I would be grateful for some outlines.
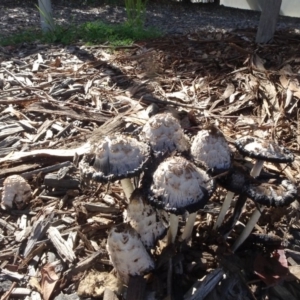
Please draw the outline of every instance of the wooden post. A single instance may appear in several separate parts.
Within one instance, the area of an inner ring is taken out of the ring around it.
[[[51,0],[38,0],[39,7],[38,8],[40,13],[41,27],[44,32],[46,32],[54,29],[54,24],[53,17],[52,13]]]
[[[273,38],[276,27],[277,19],[279,14],[282,1],[283,0],[263,0],[262,3],[262,10],[261,14],[257,33],[256,38],[256,43],[266,43],[270,42]]]

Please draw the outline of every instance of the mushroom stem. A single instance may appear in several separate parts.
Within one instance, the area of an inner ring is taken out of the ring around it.
[[[167,243],[168,245],[174,243],[175,241],[178,229],[179,222],[179,218],[178,216],[174,214],[170,214],[169,223],[169,229],[167,235]]]
[[[181,236],[181,240],[183,241],[185,240],[189,240],[192,234],[193,227],[196,219],[197,213],[198,212],[193,212],[195,213],[190,213],[186,222],[186,224],[184,228],[184,230]]]
[[[224,219],[227,211],[230,206],[231,203],[234,196],[234,193],[229,191],[227,193],[219,214],[216,223],[214,225],[213,229],[215,230],[220,226]]]
[[[238,198],[235,204],[234,210],[232,215],[225,224],[222,225],[219,229],[219,231],[224,238],[226,240],[230,234],[235,225],[239,218],[242,212],[247,199],[247,196],[243,193],[241,193]]]
[[[257,160],[252,169],[250,173],[251,176],[255,178],[256,177],[260,175],[258,174],[260,174],[264,164],[264,161],[262,160]]]
[[[123,189],[125,195],[128,201],[130,198],[130,197],[134,190],[132,183],[130,178],[125,178],[121,180],[121,185]]]
[[[234,244],[231,251],[235,252],[238,248],[246,239],[248,237],[258,221],[264,208],[260,205],[257,206],[257,207],[250,218],[244,229]],[[257,160],[252,169],[250,173],[251,176],[255,178],[255,177],[259,176],[260,173],[263,167],[264,161],[262,160]]]
[[[264,208],[262,207],[258,208],[260,209],[256,209],[250,218],[250,219],[246,225],[246,226],[240,235],[237,239],[232,248],[232,251],[235,252],[238,248],[246,239],[248,237],[255,226],[255,225],[259,219]]]

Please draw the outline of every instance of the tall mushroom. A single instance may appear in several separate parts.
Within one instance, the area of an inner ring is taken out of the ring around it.
[[[246,226],[243,231],[237,239],[233,245],[232,250],[235,251],[245,240],[248,237],[255,225],[258,220],[259,211],[262,211],[265,206],[268,207],[272,206],[277,207],[287,206],[292,203],[296,199],[297,195],[297,189],[295,185],[284,178],[279,178],[272,180],[262,180],[260,179],[250,184],[245,186],[244,191],[248,198],[252,199],[259,207],[252,215]]]
[[[254,180],[249,174],[248,170],[243,166],[235,162],[234,162],[230,168],[223,177],[222,175],[216,179],[217,183],[228,191],[218,218],[219,222],[215,224],[214,229],[220,228],[219,230],[225,239],[226,239],[235,225],[236,222],[239,218],[242,212],[242,210],[247,199],[247,197],[244,192],[244,187],[250,185],[248,184]],[[228,221],[221,227],[220,215],[222,211],[222,221],[224,218],[227,210],[233,197],[235,194],[239,195],[232,215]],[[225,211],[224,206],[228,206]],[[224,204],[226,200],[228,203]]]
[[[170,213],[170,225],[168,233],[168,243],[174,243],[178,228],[179,218],[178,216],[183,214],[187,211],[191,214],[195,213],[200,209],[204,207],[213,191],[213,183],[212,181],[206,172],[196,167],[195,165],[184,158],[179,156],[174,156],[167,159],[160,164],[153,175],[153,182],[150,188],[150,203],[162,208]],[[185,229],[185,236],[189,236],[192,231],[194,223],[188,222]]]
[[[231,152],[227,142],[224,136],[220,130],[214,125],[210,125],[207,129],[202,130],[198,132],[192,143],[191,148],[191,155],[194,160],[196,164],[199,163],[203,165],[206,169],[210,169],[213,174],[217,174],[225,172],[230,168],[231,164]],[[214,227],[215,230],[221,224],[232,200],[234,194],[229,191],[226,196],[221,209],[220,213]]]
[[[136,176],[144,170],[151,157],[151,151],[150,146],[131,137],[124,135],[113,135],[104,138],[104,140],[94,145],[89,153],[85,155],[79,165],[81,172],[82,181],[84,182],[91,179],[98,182],[112,182],[117,180],[121,180],[121,185],[128,200],[133,191],[133,186],[130,178]]]
[[[265,161],[277,163],[286,163],[291,162],[295,159],[292,153],[283,147],[273,142],[257,138],[247,136],[241,138],[236,141],[235,145],[239,152],[244,155],[257,160],[252,169],[250,173],[251,176],[256,177],[259,175],[263,167]],[[258,205],[258,208],[255,210],[243,231],[239,237],[236,241],[233,247],[234,251],[241,245],[253,229],[255,225],[260,217],[264,207]]]

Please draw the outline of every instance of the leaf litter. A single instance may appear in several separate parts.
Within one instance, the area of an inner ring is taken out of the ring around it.
[[[287,165],[265,163],[265,170],[273,174],[282,174],[298,185],[300,180],[299,133],[299,104],[300,94],[299,79],[300,63],[299,50],[299,35],[286,31],[276,33],[272,45],[258,45],[254,43],[255,31],[249,29],[236,31],[196,32],[179,36],[168,36],[150,41],[137,43],[129,47],[112,48],[102,45],[95,46],[73,45],[69,46],[33,44],[7,48],[0,62],[0,178],[2,195],[4,181],[10,175],[20,175],[30,184],[32,192],[30,200],[19,210],[14,206],[0,212],[0,276],[2,297],[35,298],[38,294],[46,299],[60,299],[65,295],[77,295],[105,297],[109,294],[118,299],[125,290],[120,288],[106,249],[107,233],[113,225],[123,223],[123,212],[127,204],[119,183],[81,186],[78,163],[95,142],[114,132],[131,132],[148,121],[145,109],[150,105],[156,105],[159,111],[170,111],[179,117],[186,133],[191,136],[210,123],[217,124],[229,143],[235,159],[250,169],[254,161],[246,160],[234,150],[233,143],[239,137],[250,135],[274,141],[284,146],[294,154],[295,161]],[[267,208],[250,236],[235,254],[230,248],[255,208],[254,204],[248,200],[239,220],[227,240],[212,229],[225,195],[224,189],[218,188],[207,206],[199,212],[195,223],[192,243],[165,247],[162,240],[153,252],[156,259],[156,270],[147,276],[147,285],[144,290],[145,298],[155,295],[155,299],[163,299],[168,295],[177,295],[175,299],[226,299],[258,299],[296,299],[300,297],[299,274],[300,257],[299,234],[299,201],[286,208]],[[90,291],[82,286],[87,279],[95,285]],[[233,205],[225,216],[228,221],[233,212]],[[171,268],[172,282],[168,281]],[[98,273],[108,274],[107,279]],[[275,260],[277,269],[272,265]]]

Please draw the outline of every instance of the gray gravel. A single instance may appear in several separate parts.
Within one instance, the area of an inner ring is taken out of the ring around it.
[[[157,27],[165,33],[174,34],[180,34],[192,31],[224,29],[225,30],[231,30],[245,28],[253,28],[257,27],[259,21],[260,13],[256,12],[236,9],[219,6],[215,4],[204,4],[200,3],[187,5],[182,3],[160,4],[148,4],[145,25]],[[80,23],[88,21],[102,20],[106,22],[119,23],[126,20],[126,12],[123,6],[103,5],[91,7],[74,5],[70,6],[54,3],[53,6],[55,20],[59,24]],[[0,5],[0,34],[7,35],[14,33],[26,28],[39,28],[39,15],[37,9],[32,5],[28,6],[23,4],[17,5],[8,5],[8,1],[4,0]],[[291,29],[300,30],[300,18],[280,17],[278,21],[278,29]]]

